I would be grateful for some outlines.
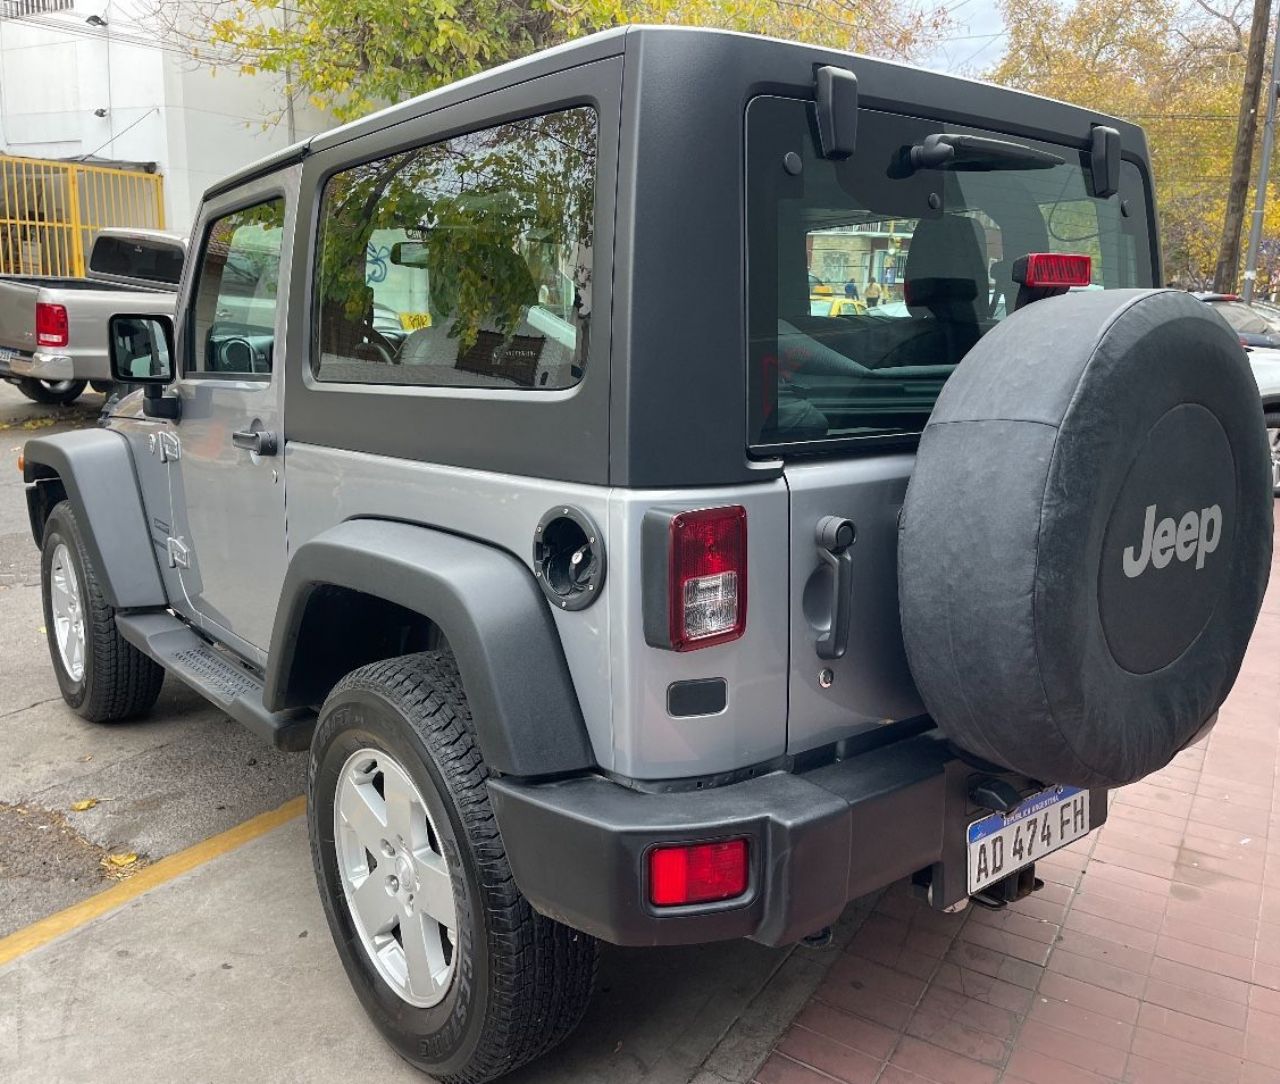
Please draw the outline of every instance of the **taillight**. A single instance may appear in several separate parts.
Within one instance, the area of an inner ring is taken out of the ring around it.
[[[1031,253],[1015,262],[1012,275],[1014,282],[1035,289],[1080,287],[1089,285],[1091,281],[1091,257],[1083,254],[1051,253]]]
[[[649,853],[649,897],[652,904],[661,907],[713,902],[736,898],[746,892],[749,880],[748,843],[743,838],[728,841],[654,848]]]
[[[36,341],[38,346],[64,347],[69,344],[67,311],[64,305],[41,302],[37,302],[35,311]]]
[[[747,596],[747,536],[746,511],[741,505],[681,513],[671,518],[669,548],[669,593],[668,606],[670,646],[679,652],[732,641],[745,631]]]

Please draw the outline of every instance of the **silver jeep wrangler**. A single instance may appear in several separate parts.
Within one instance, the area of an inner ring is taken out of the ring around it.
[[[195,226],[175,319],[122,313],[109,326],[115,377],[144,387],[118,402],[102,429],[29,441],[24,456],[32,531],[41,548],[49,649],[67,703],[102,724],[146,713],[168,671],[279,748],[309,751],[308,820],[316,876],[338,954],[366,1010],[402,1057],[448,1082],[486,1082],[551,1049],[577,1025],[592,990],[598,940],[640,947],[745,937],[776,946],[825,929],[851,900],[908,877],[935,908],[1006,903],[1036,889],[1035,861],[1103,823],[1109,788],[1142,778],[1208,729],[1235,679],[1262,600],[1273,534],[1268,452],[1257,392],[1237,339],[1206,305],[1162,289],[1150,170],[1141,129],[1078,108],[990,86],[797,44],[718,32],[639,27],[598,35],[421,96],[277,154],[209,189]]]

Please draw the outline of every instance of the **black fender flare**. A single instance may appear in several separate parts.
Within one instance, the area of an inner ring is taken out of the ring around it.
[[[430,528],[395,521],[356,519],[331,527],[298,547],[289,563],[273,628],[264,696],[269,711],[304,706],[291,700],[306,683],[294,679],[307,662],[296,655],[309,599],[317,588],[333,585],[396,603],[426,617],[440,628],[454,653],[472,713],[482,755],[491,770],[518,777],[539,777],[583,771],[594,767],[595,760],[554,620],[530,570],[508,553],[490,545]]]
[[[106,429],[95,429],[30,439],[24,446],[24,480],[30,484],[27,495],[33,535],[38,547],[43,542],[43,518],[37,515],[42,499],[41,486],[56,481],[61,484],[74,509],[105,598],[116,610],[167,606],[167,600],[146,518],[129,441],[122,434]]]

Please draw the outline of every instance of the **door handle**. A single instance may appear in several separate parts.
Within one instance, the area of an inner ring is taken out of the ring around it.
[[[261,456],[273,456],[277,454],[278,448],[278,443],[274,432],[262,430],[243,430],[232,432],[232,442],[235,447],[246,450]]]
[[[836,516],[826,516],[817,523],[816,540],[819,555],[832,571],[832,592],[830,601],[831,627],[817,638],[815,650],[821,659],[840,659],[847,653],[851,612],[853,567],[851,548],[856,539],[856,530],[852,521]]]

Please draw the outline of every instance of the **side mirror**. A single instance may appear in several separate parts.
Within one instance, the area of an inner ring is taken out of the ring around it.
[[[392,265],[416,268],[426,268],[428,264],[428,252],[427,245],[421,241],[405,241],[394,243],[391,248],[390,258]]]
[[[144,413],[151,417],[178,418],[179,399],[163,397],[163,387],[174,379],[174,331],[172,318],[160,315],[112,315],[109,321],[109,351],[112,376],[116,382],[144,386]]]

